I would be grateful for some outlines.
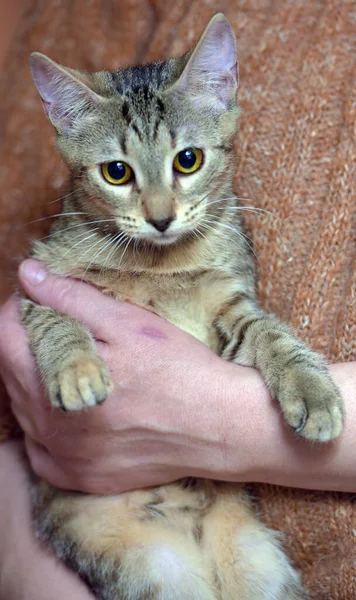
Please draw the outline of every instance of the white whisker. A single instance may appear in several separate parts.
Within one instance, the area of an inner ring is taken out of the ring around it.
[[[100,272],[104,270],[109,261],[111,257],[120,246],[122,241],[123,243],[127,237],[127,236],[124,232],[120,232],[112,239],[111,243],[114,244],[113,248],[111,249],[109,253],[108,253],[102,268],[101,268]]]
[[[68,198],[77,192],[74,190],[68,193],[67,193],[61,197],[51,201],[46,204],[51,204],[64,200]]]
[[[272,212],[258,207],[236,206],[230,206],[232,207],[226,206],[228,207],[219,207],[214,210],[231,211],[231,212],[236,211],[246,211],[262,213],[266,213],[266,214],[275,218],[282,221],[282,220],[279,216]]]
[[[132,238],[129,238],[127,243],[125,247],[122,255],[121,256],[118,267],[120,266],[127,250],[132,240]]]
[[[108,243],[107,241],[108,237],[111,238],[111,234],[110,233],[100,239],[100,242],[104,244],[95,254],[88,264],[80,281],[84,281],[85,279],[86,274],[99,255],[100,255],[111,242],[112,241],[110,238]],[[80,257],[80,260],[84,257],[86,253]],[[94,246],[88,250],[92,250],[92,248],[99,244],[95,244]]]
[[[93,232],[89,235],[81,239],[75,244],[70,246],[66,251],[61,257],[61,260],[71,251],[78,246],[86,241],[86,240],[91,238],[92,237],[97,235],[95,231],[91,231]],[[82,233],[78,235],[83,235]]]
[[[212,240],[211,240],[205,236],[203,232],[199,229],[199,225],[195,230],[199,238],[199,236],[203,238],[207,241],[211,248],[212,246],[213,248],[213,244]],[[210,229],[212,229],[211,227]]]
[[[235,206],[228,206],[215,209],[218,210],[247,210],[259,212],[263,212],[281,220],[276,214],[268,210],[253,206],[242,206],[239,205]],[[241,201],[246,201],[253,202],[252,199],[240,197],[234,195],[232,196],[223,196],[220,198],[206,204],[206,207],[208,207],[215,204],[224,202],[228,202],[232,200]]]
[[[110,222],[116,222],[116,219],[100,219],[98,220],[88,221],[67,227],[67,228],[55,231],[46,236],[42,238],[40,238],[40,241],[47,239],[65,232],[72,229],[80,227],[84,227],[88,225],[103,223]]]
[[[221,222],[216,222],[212,220],[202,219],[201,222],[204,223],[210,223],[216,226],[214,227],[217,228],[220,226],[223,227],[228,230],[231,231],[241,237],[248,246],[258,262],[260,264],[258,257],[254,251],[253,247],[249,242],[249,240],[252,244],[254,242],[244,233],[236,228],[232,227],[231,226]]]
[[[80,212],[70,212],[68,213],[60,213],[52,215],[48,215],[48,216],[37,219],[29,222],[28,224],[32,224],[49,219],[64,216],[84,215],[88,215],[90,213]]]
[[[78,239],[79,238],[86,239],[85,237],[83,238],[83,236],[85,236],[89,233],[93,233],[99,230],[99,229],[97,226],[96,228],[92,228],[88,231],[81,231],[78,235],[74,235],[76,236],[70,238],[70,242],[72,242]],[[74,247],[73,245],[72,248]]]
[[[80,255],[77,260],[71,267],[71,269],[73,269],[82,261],[84,257],[96,247],[102,243],[110,234],[108,234],[103,238],[98,234],[100,236],[98,240],[88,248],[81,254]]]
[[[238,197],[234,195],[232,196],[223,196],[208,203],[207,204],[206,206],[210,206],[214,204],[225,202],[228,202],[232,200],[245,201],[253,202],[252,199],[248,198],[246,198]]]

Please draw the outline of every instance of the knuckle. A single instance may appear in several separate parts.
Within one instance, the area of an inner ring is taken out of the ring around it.
[[[73,293],[73,288],[74,282],[68,279],[54,277],[52,283],[48,288],[50,292],[51,296],[55,301],[57,306],[61,304],[61,311],[65,312],[72,299]]]

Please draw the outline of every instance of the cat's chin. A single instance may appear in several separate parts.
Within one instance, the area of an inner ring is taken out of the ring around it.
[[[142,238],[142,241],[148,242],[156,246],[161,247],[172,245],[182,238],[182,234],[173,233],[171,234],[165,234],[161,236],[149,236]]]
[[[160,238],[156,238],[153,240],[151,240],[155,245],[160,246],[167,246],[176,243],[181,236],[177,235],[173,235],[169,236]]]

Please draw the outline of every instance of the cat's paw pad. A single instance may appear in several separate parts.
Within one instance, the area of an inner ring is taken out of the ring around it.
[[[339,391],[326,371],[311,368],[295,367],[288,370],[281,380],[278,397],[283,413],[289,425],[300,435],[310,440],[323,442],[327,442],[339,436],[343,428],[344,412],[343,400]]]
[[[112,385],[107,367],[103,361],[97,357],[96,356],[74,360],[62,368],[56,375],[48,386],[49,397],[52,405],[67,411],[80,410],[100,404],[107,398],[112,389]]]

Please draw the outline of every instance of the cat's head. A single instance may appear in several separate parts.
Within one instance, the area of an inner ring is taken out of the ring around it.
[[[218,14],[212,19],[195,48],[180,58],[122,70],[111,73],[105,71],[91,74],[62,67],[43,55],[35,52],[31,57],[31,66],[34,80],[42,99],[45,112],[57,130],[59,147],[74,176],[82,209],[97,217],[114,218],[116,229],[135,239],[148,241],[161,246],[174,243],[204,226],[209,227],[209,206],[226,193],[226,185],[231,178],[233,139],[237,124],[238,110],[236,95],[238,80],[235,38],[229,22],[224,15]]]

